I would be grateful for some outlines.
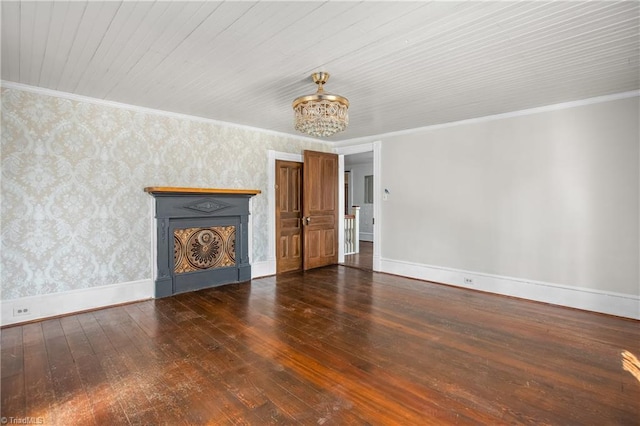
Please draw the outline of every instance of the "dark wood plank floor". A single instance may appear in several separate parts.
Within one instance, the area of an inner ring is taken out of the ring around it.
[[[1,415],[8,418],[41,417],[45,424],[63,425],[80,424],[321,424],[495,424],[632,425],[640,422],[640,383],[622,368],[621,351],[627,350],[640,355],[640,322],[363,271],[359,269],[337,266],[308,272],[287,274],[151,301],[142,302],[2,329],[1,344],[2,390]]]
[[[359,243],[360,252],[358,253],[350,255],[345,255],[345,259],[344,264],[346,266],[354,267],[371,271],[373,270],[373,242],[361,241]]]

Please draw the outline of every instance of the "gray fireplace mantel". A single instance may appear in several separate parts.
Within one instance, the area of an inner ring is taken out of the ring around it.
[[[248,281],[251,277],[251,266],[249,262],[248,240],[249,199],[262,191],[257,190],[237,189],[163,187],[148,187],[143,189],[155,198],[155,212],[157,236],[157,277],[155,281],[155,297],[158,298],[180,293],[236,282]]]

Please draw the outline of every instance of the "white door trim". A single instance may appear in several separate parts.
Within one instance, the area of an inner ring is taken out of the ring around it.
[[[374,156],[373,163],[374,185],[374,226],[373,271],[381,271],[381,249],[382,245],[381,232],[382,219],[381,208],[382,193],[381,188],[381,140],[373,142],[336,148],[336,153],[340,155],[339,168],[339,176],[341,183],[339,186],[339,199],[342,204],[344,203],[344,155],[348,155],[373,151]],[[344,220],[339,221],[339,262],[344,263]],[[345,211],[343,205],[341,211]]]

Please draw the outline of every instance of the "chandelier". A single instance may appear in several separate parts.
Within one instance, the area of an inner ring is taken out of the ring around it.
[[[311,75],[313,81],[319,86],[315,94],[302,96],[297,98],[293,101],[293,107],[295,114],[295,129],[299,131],[314,137],[327,137],[341,131],[345,130],[348,124],[348,113],[349,101],[344,97],[324,92],[323,86],[329,78],[329,74],[325,72],[318,72]]]

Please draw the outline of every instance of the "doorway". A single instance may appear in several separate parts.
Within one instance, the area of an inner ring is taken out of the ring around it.
[[[358,214],[358,230],[357,234],[359,240],[356,253],[345,253],[343,265],[368,270],[373,270],[374,224],[374,211],[375,195],[374,188],[373,151],[368,151],[344,155],[345,199],[345,214]],[[353,209],[355,205],[359,209]]]
[[[276,208],[275,185],[276,178],[275,173],[276,169],[275,164],[276,160],[303,162],[302,154],[298,154],[268,150],[268,166],[267,170],[268,182],[267,200],[268,204],[267,231],[268,236],[266,251],[268,257],[264,260],[252,261],[252,276],[257,277],[277,274],[276,264],[276,225],[275,214]],[[344,184],[343,180],[344,166],[344,156],[356,153],[373,151],[374,155],[374,215],[375,219],[374,230],[375,242],[373,246],[373,270],[378,272],[382,269],[380,250],[382,244],[381,225],[383,221],[381,214],[381,202],[376,202],[375,194],[381,194],[380,171],[381,141],[337,148],[335,151],[339,156],[340,195],[341,212],[344,208]],[[343,221],[339,221],[338,236],[339,257],[337,263],[344,263],[344,232]]]
[[[339,220],[338,181],[338,155],[332,153],[312,151],[304,151],[303,163],[293,161],[275,160],[275,203],[276,273],[305,270],[338,263],[338,247],[339,241],[338,224]]]

